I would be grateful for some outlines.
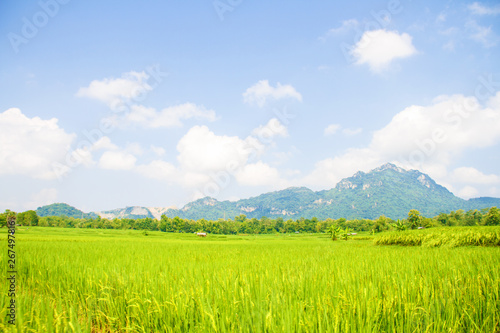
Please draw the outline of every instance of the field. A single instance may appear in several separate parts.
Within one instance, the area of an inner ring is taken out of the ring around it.
[[[324,234],[301,235],[219,236],[197,237],[191,234],[172,234],[153,232],[146,235],[139,231],[43,228],[22,228],[16,232],[17,288],[17,316],[15,328],[6,321],[8,280],[1,278],[0,317],[0,330],[8,332],[284,332],[500,332],[500,247],[472,247],[378,246],[365,237],[333,242]],[[1,276],[7,276],[7,256],[1,255]],[[0,241],[7,254],[6,229],[3,230]]]

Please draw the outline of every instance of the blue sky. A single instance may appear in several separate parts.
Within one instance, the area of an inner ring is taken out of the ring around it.
[[[27,210],[55,202],[65,202],[86,211],[99,211],[134,205],[153,207],[181,206],[207,194],[220,200],[234,200],[292,186],[306,186],[315,190],[332,188],[341,179],[388,162],[423,171],[460,197],[500,196],[500,4],[495,1],[357,1],[253,1],[237,0],[169,1],[90,1],[66,0],[6,1],[0,3],[0,209]]]

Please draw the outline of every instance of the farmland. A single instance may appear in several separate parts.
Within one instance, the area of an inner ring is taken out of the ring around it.
[[[326,234],[217,235],[200,238],[192,234],[116,230],[22,227],[17,232],[17,315],[15,328],[7,323],[7,280],[1,279],[2,295],[0,299],[0,330],[10,332],[74,331],[79,332],[148,332],[163,331],[186,332],[337,332],[497,332],[500,328],[500,248],[476,246],[377,246],[370,235],[358,235],[347,241],[331,241]],[[7,275],[6,256],[1,256],[2,277]],[[2,233],[1,244],[6,244],[6,233]]]

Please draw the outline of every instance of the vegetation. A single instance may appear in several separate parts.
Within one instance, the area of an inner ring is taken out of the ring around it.
[[[17,231],[17,315],[15,328],[9,326],[5,314],[8,298],[6,293],[0,294],[0,332],[164,332],[455,332],[498,332],[500,325],[500,247],[431,248],[427,247],[373,246],[372,241],[354,240],[333,242],[325,235],[308,235],[304,234],[243,236],[210,235],[205,239],[192,234],[149,232],[147,236],[136,230],[115,230],[19,227]],[[1,256],[0,268],[2,276],[6,275],[6,256]],[[7,290],[7,279],[1,279],[0,288]],[[6,235],[1,233],[0,242],[5,245]]]
[[[450,247],[469,246],[500,246],[500,227],[496,226],[494,227],[475,227],[453,228],[438,228],[401,232],[384,233],[377,237],[375,241],[375,245],[390,245],[413,246],[435,247],[446,246]]]
[[[346,220],[345,218],[320,220],[314,217],[310,219],[301,218],[297,220],[289,219],[285,221],[281,217],[274,219],[264,217],[260,219],[253,218],[249,219],[244,215],[237,216],[233,219],[206,220],[202,219],[196,221],[177,217],[171,218],[164,215],[158,220],[149,217],[138,219],[132,219],[126,218],[109,220],[98,216],[94,218],[78,218],[63,216],[50,216],[38,217],[35,211],[29,211],[17,214],[17,221],[18,225],[29,226],[59,227],[96,229],[124,229],[158,231],[180,233],[190,233],[202,231],[214,234],[263,234],[286,233],[329,233],[331,237],[336,239],[341,230],[348,229],[354,233],[366,231],[374,233],[379,233],[383,231],[438,227],[443,226],[491,226],[500,225],[500,211],[496,206],[488,209],[464,211],[463,210],[453,211],[448,214],[442,213],[432,218],[423,217],[418,210],[410,210],[408,218],[395,221],[382,215],[375,220],[363,219]],[[5,226],[6,215],[16,213],[9,210],[0,215],[0,226]],[[337,230],[336,234],[332,236],[332,230]]]

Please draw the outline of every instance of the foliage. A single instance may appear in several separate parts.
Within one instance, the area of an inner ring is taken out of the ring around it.
[[[34,210],[30,210],[25,212],[19,213],[17,215],[17,223],[23,226],[38,226],[39,220],[39,218],[37,214]]]
[[[415,209],[411,209],[408,214],[408,220],[407,218],[409,230],[410,229],[415,229],[420,226],[421,226],[422,218],[422,217],[419,211]]]
[[[404,223],[403,221],[398,219],[394,224],[395,229],[398,231],[403,231],[407,229],[407,227]]]
[[[334,241],[338,239],[338,235],[342,230],[341,228],[335,225],[331,225],[328,230],[328,232],[330,235],[332,240]]]
[[[486,215],[484,219],[484,224],[489,226],[493,226],[500,225],[500,210],[496,207],[491,207]]]
[[[494,225],[499,222],[499,211],[496,207],[480,210],[472,210],[467,212],[459,211],[453,211],[448,214],[442,213],[433,218],[423,217],[415,210],[408,212],[409,219],[394,221],[382,215],[375,220],[363,219],[348,220],[344,218],[334,219],[329,218],[322,220],[315,217],[310,219],[302,218],[295,220],[289,219],[285,221],[282,217],[274,218],[264,217],[260,219],[252,218],[248,219],[245,215],[237,215],[234,220],[230,219],[225,220],[221,219],[214,220],[206,219],[194,220],[177,217],[171,218],[163,214],[160,220],[148,217],[138,219],[124,218],[107,219],[99,217],[93,218],[76,218],[64,216],[52,216],[38,217],[34,211],[21,212],[17,214],[18,224],[25,225],[51,227],[85,228],[90,229],[125,229],[157,231],[179,233],[191,233],[202,230],[211,234],[244,234],[305,233],[328,233],[332,238],[332,230],[338,227],[342,230],[347,228],[353,232],[371,231],[373,234],[389,230],[397,230],[402,231],[407,229],[411,218],[418,222],[413,222],[415,228],[421,226],[428,228],[447,226]],[[7,214],[17,215],[15,212],[7,211],[0,215],[0,224],[5,224]]]

